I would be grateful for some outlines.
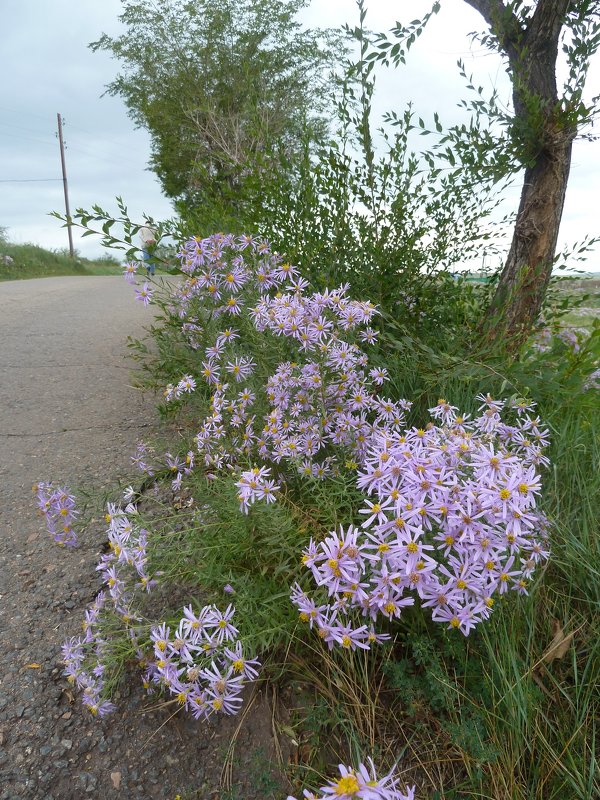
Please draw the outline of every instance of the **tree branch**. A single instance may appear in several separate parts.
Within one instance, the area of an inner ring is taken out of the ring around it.
[[[482,15],[491,29],[495,29],[497,23],[500,17],[507,13],[508,9],[504,4],[503,0],[464,0]]]
[[[480,13],[488,25],[491,31],[498,40],[500,46],[507,56],[513,68],[520,52],[524,32],[518,19],[508,6],[501,0],[464,0],[468,4]]]

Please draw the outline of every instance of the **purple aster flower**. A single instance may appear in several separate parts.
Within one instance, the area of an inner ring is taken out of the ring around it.
[[[139,262],[129,262],[124,265],[123,274],[126,281],[131,284],[135,284],[135,278],[137,271],[139,267]]]
[[[142,302],[145,306],[149,305],[152,299],[154,292],[146,281],[141,288],[142,289],[135,288],[136,299]]]

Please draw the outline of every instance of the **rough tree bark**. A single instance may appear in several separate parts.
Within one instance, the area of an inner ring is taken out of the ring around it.
[[[513,90],[514,122],[512,133],[516,145],[524,152],[527,162],[521,196],[510,250],[484,323],[486,338],[503,340],[510,349],[516,349],[527,336],[538,317],[552,271],[570,167],[572,145],[578,127],[560,105],[557,91],[556,72],[559,38],[572,0],[538,0],[533,12],[528,19],[518,18],[510,7],[501,0],[465,0],[468,4],[481,13],[507,59]]]

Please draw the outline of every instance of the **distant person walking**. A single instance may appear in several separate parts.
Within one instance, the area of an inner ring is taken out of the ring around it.
[[[149,276],[154,276],[156,264],[153,256],[156,248],[156,235],[154,230],[148,226],[142,226],[139,232],[139,235],[142,245],[143,260],[145,264],[148,277]]]

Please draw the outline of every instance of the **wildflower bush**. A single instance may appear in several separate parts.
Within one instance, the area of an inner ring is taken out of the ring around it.
[[[539,421],[527,415],[528,403],[516,404],[526,418],[511,426],[500,423],[501,402],[482,396],[484,413],[472,422],[456,414],[457,410],[442,399],[430,412],[443,424],[425,429],[407,430],[397,437],[385,430],[378,434],[365,459],[365,469],[360,471],[357,485],[375,498],[358,512],[367,517],[361,526],[330,533],[321,543],[312,540],[303,557],[317,585],[326,589],[330,602],[319,607],[297,586],[293,598],[305,619],[315,626],[326,643],[340,640],[340,633],[331,622],[355,608],[373,622],[381,615],[393,620],[418,597],[422,609],[431,608],[433,620],[468,633],[480,622],[490,617],[495,595],[514,589],[524,594],[535,567],[548,556],[544,518],[535,512],[535,495],[541,491],[537,465],[546,461],[540,448],[548,441]],[[366,647],[372,634],[365,624],[356,629],[346,626],[341,637],[342,645]]]
[[[182,279],[166,292],[147,284],[135,287],[138,301],[158,303],[163,311],[153,380],[163,383],[163,414],[178,417],[184,437],[161,452],[141,442],[131,460],[141,475],[106,512],[108,548],[97,567],[104,587],[86,613],[83,634],[64,643],[65,677],[81,690],[84,707],[100,718],[115,710],[110,695],[127,663],[138,664],[146,692],[159,691],[196,718],[239,712],[244,685],[261,678],[259,661],[278,661],[282,652],[325,644],[324,653],[362,651],[397,638],[404,610],[411,606],[436,623],[466,635],[489,618],[497,597],[528,594],[531,577],[549,553],[546,518],[536,509],[549,434],[528,401],[503,401],[482,393],[472,416],[443,399],[429,409],[432,420],[420,427],[408,423],[415,414],[411,401],[400,398],[378,348],[374,304],[350,298],[347,286],[313,292],[300,274],[259,238],[221,234],[187,241],[179,251]],[[362,765],[356,772],[348,769],[322,793],[342,796],[405,797],[389,775],[381,782]],[[54,536],[59,517],[76,515],[68,491],[41,484],[38,498]],[[134,282],[138,264],[131,262],[123,269],[127,280]],[[139,358],[150,358],[139,345]]]

